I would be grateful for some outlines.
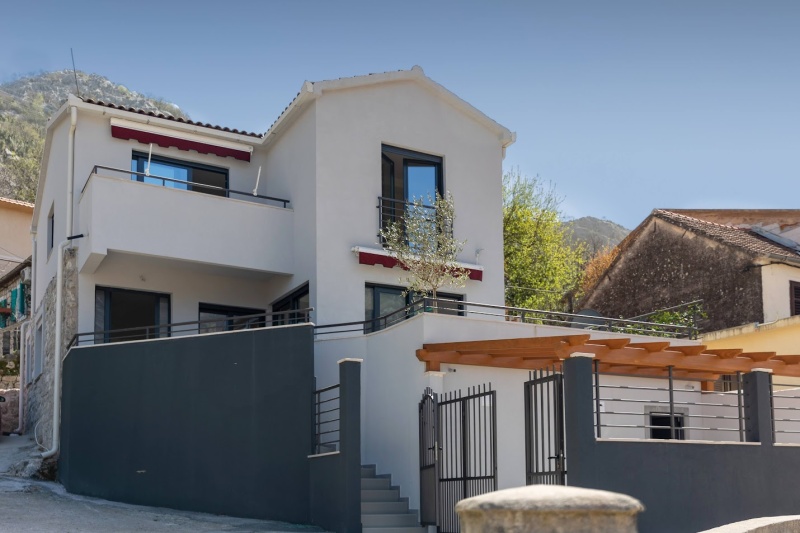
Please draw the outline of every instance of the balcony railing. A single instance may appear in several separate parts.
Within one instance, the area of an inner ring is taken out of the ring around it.
[[[290,200],[269,196],[259,194],[255,194],[251,191],[240,191],[223,187],[216,186],[182,180],[161,176],[128,170],[98,165],[94,165],[92,174],[97,174],[99,170],[121,175],[120,177],[124,179],[129,179],[133,176],[141,177],[150,180],[160,181],[162,186],[167,186],[168,183],[180,186],[176,188],[208,194],[227,197],[237,197],[240,199],[254,201],[254,199],[264,200],[276,204],[281,204],[283,208],[287,208]],[[88,178],[86,184],[88,185],[89,181]]]
[[[264,313],[250,315],[208,319],[193,321],[90,332],[78,333],[72,338],[69,347],[102,344],[117,342],[143,340],[202,334],[245,330],[296,324],[309,323],[313,308],[295,310]]]
[[[588,331],[599,331],[658,337],[695,339],[697,335],[696,325],[681,325],[665,324],[633,320],[593,317],[567,313],[443,299],[425,298],[419,299],[400,309],[369,320],[315,326],[315,335],[319,337],[324,335],[350,333],[370,333],[381,330],[424,312],[461,316],[476,317],[480,316],[501,317],[508,321],[540,325],[557,326],[582,329]]]
[[[404,200],[384,197],[378,197],[379,228],[384,232],[387,231],[391,225],[395,223],[402,224],[406,216],[410,213],[423,216],[426,221],[435,227],[436,223],[436,208],[430,205],[418,204]],[[381,236],[381,232],[379,232],[380,243],[386,242]],[[452,234],[452,227],[448,228],[450,234]]]

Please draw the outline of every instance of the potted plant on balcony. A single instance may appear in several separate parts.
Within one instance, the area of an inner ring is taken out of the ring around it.
[[[436,312],[437,291],[444,286],[463,287],[469,277],[469,270],[459,264],[457,257],[462,250],[466,242],[457,240],[453,233],[455,210],[452,196],[449,192],[442,196],[437,193],[435,198],[428,198],[427,203],[423,203],[423,198],[418,198],[407,205],[405,211],[399,219],[388,224],[379,231],[384,247],[406,272],[399,280],[407,287],[406,294],[430,295],[433,299],[432,306],[424,306],[425,310]]]

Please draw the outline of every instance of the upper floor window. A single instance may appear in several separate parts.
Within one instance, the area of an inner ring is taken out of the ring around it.
[[[443,195],[443,161],[441,157],[389,146],[382,144],[382,197],[388,199],[399,201],[410,202],[421,200],[423,204],[429,203],[429,199],[435,199],[436,194]]]
[[[417,309],[401,310],[423,296],[413,293],[405,293],[406,289],[402,287],[372,284],[368,283],[365,287],[365,333],[375,332],[413,316]],[[464,295],[437,292],[437,312],[441,314],[455,315],[460,316],[464,314],[464,305],[459,303],[464,301]]]
[[[132,175],[132,179],[142,182],[185,190],[190,190],[218,196],[228,196],[228,170],[221,168],[166,158],[159,156],[151,156],[148,166],[148,153],[133,152],[131,170],[140,174]],[[145,173],[149,176],[141,175]]]
[[[47,249],[48,257],[54,246],[54,206],[50,206],[52,207],[48,216],[47,229]]]
[[[792,316],[800,315],[800,282],[795,282],[791,281],[790,284],[790,311]]]

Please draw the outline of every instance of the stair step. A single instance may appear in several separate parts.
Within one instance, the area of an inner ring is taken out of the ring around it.
[[[361,478],[370,478],[376,476],[376,465],[361,465]]]
[[[361,489],[364,490],[370,489],[374,490],[381,489],[387,489],[391,488],[391,479],[388,477],[379,478],[377,477],[369,478],[365,478],[361,477]]]
[[[361,502],[394,502],[399,501],[399,488],[393,488],[391,489],[379,489],[375,490],[371,489],[361,489]]]
[[[409,526],[407,527],[367,527],[361,528],[361,533],[427,533],[428,529],[429,528],[418,526],[413,527]]]
[[[361,502],[361,511],[362,515],[369,514],[397,514],[409,512],[408,503],[408,498],[402,498],[398,501],[376,502]]]
[[[362,515],[361,517],[362,527],[419,527],[419,524],[416,513],[404,513],[400,514],[380,514]]]

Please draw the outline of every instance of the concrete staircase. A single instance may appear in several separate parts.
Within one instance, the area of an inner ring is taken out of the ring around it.
[[[361,469],[361,511],[362,533],[424,533],[428,529],[420,526],[417,510],[409,510],[408,498],[401,498],[399,487],[391,485],[391,475],[376,475],[376,465],[363,465]]]

